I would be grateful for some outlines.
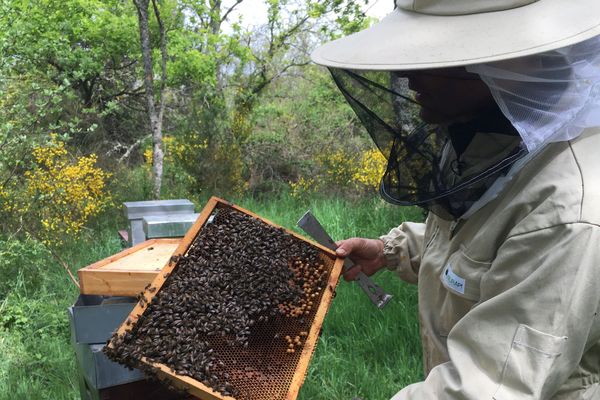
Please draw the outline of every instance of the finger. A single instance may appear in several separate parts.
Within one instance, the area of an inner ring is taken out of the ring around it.
[[[351,254],[353,251],[361,246],[361,238],[352,238],[337,242],[338,246],[336,250],[336,254],[341,257],[345,257]]]
[[[347,245],[344,243],[348,240],[341,240],[335,242],[336,248],[336,254],[341,257],[344,257],[348,255]]]
[[[356,280],[357,277],[360,272],[362,272],[362,267],[359,265],[355,265],[343,274],[344,278],[347,281],[352,281]]]

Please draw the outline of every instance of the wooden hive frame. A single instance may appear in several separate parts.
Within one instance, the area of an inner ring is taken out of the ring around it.
[[[134,297],[144,290],[145,286],[154,280],[182,239],[153,239],[145,241],[111,256],[96,262],[77,271],[80,284],[80,294],[95,295],[120,296],[129,296]]]
[[[332,267],[313,321],[307,334],[304,345],[285,399],[293,400],[297,397],[309,366],[309,362],[316,345],[326,313],[335,294],[335,289],[342,271],[343,259],[337,257],[333,251],[292,231],[286,229],[249,211],[217,197],[211,197],[194,224],[185,236],[162,271],[156,277],[148,289],[143,292],[144,301],[138,302],[124,323],[117,330],[116,335],[120,336],[133,329],[138,319],[159,292],[169,276],[177,266],[178,257],[185,255],[211,214],[218,208],[228,207],[259,220],[278,229],[282,229],[287,233],[307,243],[316,248],[322,253],[334,260]],[[153,363],[142,357],[141,362],[147,364],[155,369],[160,377],[168,380],[175,385],[204,400],[237,400],[229,396],[224,396],[202,383],[190,377],[179,375],[165,364]],[[111,348],[114,344],[114,339],[107,345]]]

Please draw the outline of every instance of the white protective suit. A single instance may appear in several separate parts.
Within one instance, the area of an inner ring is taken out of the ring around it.
[[[597,38],[558,51],[574,71],[558,85],[564,95],[543,98],[537,90],[550,87],[539,83],[549,79],[542,67],[539,75],[533,74],[531,59],[469,67],[470,71],[480,73],[503,111],[520,133],[532,155],[519,162],[470,209],[464,217],[455,221],[446,221],[430,213],[425,224],[405,223],[382,237],[389,268],[395,270],[406,281],[419,284],[419,308],[426,380],[409,386],[394,396],[393,400],[455,400],[600,399],[600,127],[600,78],[598,57],[583,46],[600,46]],[[484,139],[470,144],[463,156],[467,160],[495,156]],[[589,57],[580,57],[585,49]]]

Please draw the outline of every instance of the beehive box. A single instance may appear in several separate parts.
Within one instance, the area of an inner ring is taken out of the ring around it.
[[[107,352],[112,358],[168,380],[175,385],[202,399],[255,400],[296,399],[304,379],[326,313],[334,294],[343,263],[332,251],[230,203],[212,197],[163,270],[141,296],[139,302],[108,344]]]
[[[182,239],[153,239],[145,241],[79,270],[78,274],[81,294],[92,295],[119,296],[137,296],[158,274],[165,265],[180,243]]]

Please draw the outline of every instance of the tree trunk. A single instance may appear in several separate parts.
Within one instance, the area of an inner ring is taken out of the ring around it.
[[[162,126],[164,106],[164,98],[163,94],[166,77],[166,41],[164,33],[164,28],[156,7],[153,0],[153,4],[160,31],[162,61],[161,65],[162,69],[161,84],[159,91],[159,105],[157,110],[155,102],[153,71],[152,52],[150,38],[148,18],[149,0],[134,0],[138,15],[142,56],[144,68],[144,78],[145,94],[152,136],[153,146],[153,195],[154,199],[159,199],[160,195],[163,172],[163,160],[164,156],[162,138]]]

